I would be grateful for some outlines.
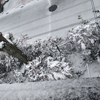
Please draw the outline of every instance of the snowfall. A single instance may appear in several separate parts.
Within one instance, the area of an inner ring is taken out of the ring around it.
[[[30,59],[28,62],[28,64],[25,64],[12,56],[7,54],[6,52],[0,51],[0,83],[7,83],[11,84],[14,83],[33,82],[41,81],[58,80],[64,80],[70,78],[78,78],[82,76],[80,75],[83,75],[87,69],[87,65],[90,64],[94,63],[92,62],[98,62],[100,65],[100,38],[99,25],[96,24],[92,22],[89,22],[85,24],[81,24],[75,27],[71,30],[66,33],[66,37],[62,38],[63,37],[55,37],[57,38],[50,37],[46,40],[41,40],[41,39],[34,41],[34,43],[33,44],[29,44],[27,41],[29,37],[26,35],[21,36],[19,39],[15,39],[13,35],[10,33],[9,33],[3,36],[10,42],[10,43],[15,45]],[[74,63],[79,61],[80,59],[77,59],[74,57],[79,55],[81,59],[81,63],[80,67],[76,67],[79,66],[74,64]],[[0,44],[0,49],[4,48],[5,44],[5,42],[1,41]],[[75,60],[74,61],[74,62],[71,61]]]

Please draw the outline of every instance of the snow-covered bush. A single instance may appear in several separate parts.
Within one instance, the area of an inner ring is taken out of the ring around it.
[[[27,55],[30,60],[28,64],[22,64],[22,63],[18,61],[18,59],[11,57],[13,56],[8,56],[8,55],[2,52],[1,53],[0,61],[0,65],[4,67],[4,68],[1,73],[3,73],[10,68],[10,72],[8,71],[7,75],[0,79],[4,82],[11,83],[17,82],[32,81],[37,81],[54,80],[65,79],[69,78],[73,78],[75,73],[74,70],[75,66],[72,66],[72,64],[68,57],[72,54],[76,52],[80,53],[83,57],[84,62],[88,63],[92,62],[96,60],[100,61],[100,39],[98,29],[96,24],[95,23],[87,22],[88,23],[83,23],[80,25],[74,28],[67,33],[66,32],[67,36],[64,38],[58,37],[54,38],[50,37],[49,39],[42,41],[44,40],[38,40],[33,43],[33,45],[31,44],[27,44],[27,39],[29,39],[30,38],[26,35],[23,36],[19,39],[13,39],[12,42],[13,43],[25,54]],[[83,75],[84,72],[81,71]],[[1,43],[2,45],[4,44],[2,43]]]

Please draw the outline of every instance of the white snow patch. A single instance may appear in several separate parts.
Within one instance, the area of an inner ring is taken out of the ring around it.
[[[85,44],[82,42],[81,41],[81,46],[82,50],[85,50],[86,48]]]
[[[31,62],[27,62],[29,63],[25,65],[26,70],[30,70],[28,69],[32,66],[32,62],[30,61]]]
[[[64,79],[66,79],[66,76],[64,74],[56,72],[52,72],[53,76],[54,76],[55,80]]]
[[[49,74],[47,75],[49,80],[54,80],[54,76],[53,78],[52,74]]]
[[[98,55],[97,60],[100,64],[100,57]]]
[[[7,40],[9,42],[12,44],[13,44],[11,40],[10,39],[10,34],[8,33],[9,34],[5,34],[4,36]]]
[[[59,66],[59,61],[53,61],[53,58],[52,57],[48,57],[47,60],[47,67],[53,68],[54,67]]]
[[[4,46],[4,42],[2,40],[0,43],[0,48],[1,50]]]

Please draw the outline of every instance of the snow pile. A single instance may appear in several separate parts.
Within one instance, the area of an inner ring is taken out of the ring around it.
[[[43,61],[45,62],[40,62],[42,61],[38,59],[36,59],[31,62],[29,62],[29,64],[24,66],[24,71],[22,71],[24,75],[25,76],[27,77],[29,81],[36,81],[51,80],[66,79],[69,77],[72,77],[72,67],[70,67],[68,63],[61,61],[62,62],[58,61],[54,61],[52,57],[48,57]],[[45,66],[42,66],[42,63],[44,63]]]
[[[29,39],[27,35],[22,36],[20,39],[13,40],[12,43],[16,44],[19,49],[23,51],[23,53],[27,55],[27,56],[30,60],[28,64],[26,65],[21,62],[17,61],[19,60],[10,56],[9,57],[5,56],[8,54],[1,53],[1,55],[0,59],[1,59],[0,63],[4,69],[3,68],[1,73],[4,73],[5,70],[8,73],[2,78],[1,76],[1,80],[4,82],[9,83],[19,82],[36,81],[55,80],[71,78],[73,78],[75,75],[79,76],[83,75],[85,70],[82,71],[80,67],[79,71],[77,71],[82,73],[76,73],[76,72],[75,68],[78,66],[73,66],[72,62],[69,59],[69,55],[70,55],[76,52],[81,54],[82,55],[83,61],[83,63],[87,64],[88,63],[93,63],[91,62],[96,61],[100,62],[100,41],[99,32],[97,27],[95,23],[86,23],[88,24],[83,24],[78,26],[74,28],[68,32],[66,37],[64,38],[59,37],[54,38],[50,37],[49,39],[42,41],[43,40],[38,40],[33,43],[33,45],[31,44],[27,44],[27,39]],[[76,75],[78,74],[80,74],[81,75]],[[85,66],[84,64],[83,68]]]
[[[82,53],[87,61],[92,61],[97,60],[97,59],[100,55],[100,34],[98,29],[99,29],[100,29],[98,25],[98,27],[97,29],[97,25],[94,23],[89,23],[85,25],[83,24],[75,28],[74,28],[70,31],[69,32],[68,37],[69,37],[71,41],[75,42],[77,46],[77,50],[82,52]]]

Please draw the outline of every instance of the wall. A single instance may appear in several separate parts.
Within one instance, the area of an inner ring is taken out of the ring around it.
[[[5,5],[5,9],[4,12],[0,14],[0,31],[4,34],[9,33],[7,32],[13,33],[15,37],[19,37],[22,34],[27,34],[33,39],[43,38],[44,39],[48,37],[49,36],[64,36],[67,34],[67,30],[68,30],[72,27],[79,24],[79,20],[77,19],[78,15],[80,15],[84,18],[82,19],[87,19],[89,20],[94,17],[90,0],[11,0]],[[56,4],[58,7],[56,11],[51,13],[48,9],[52,4]],[[100,1],[98,0],[94,0],[96,9],[100,9]]]

